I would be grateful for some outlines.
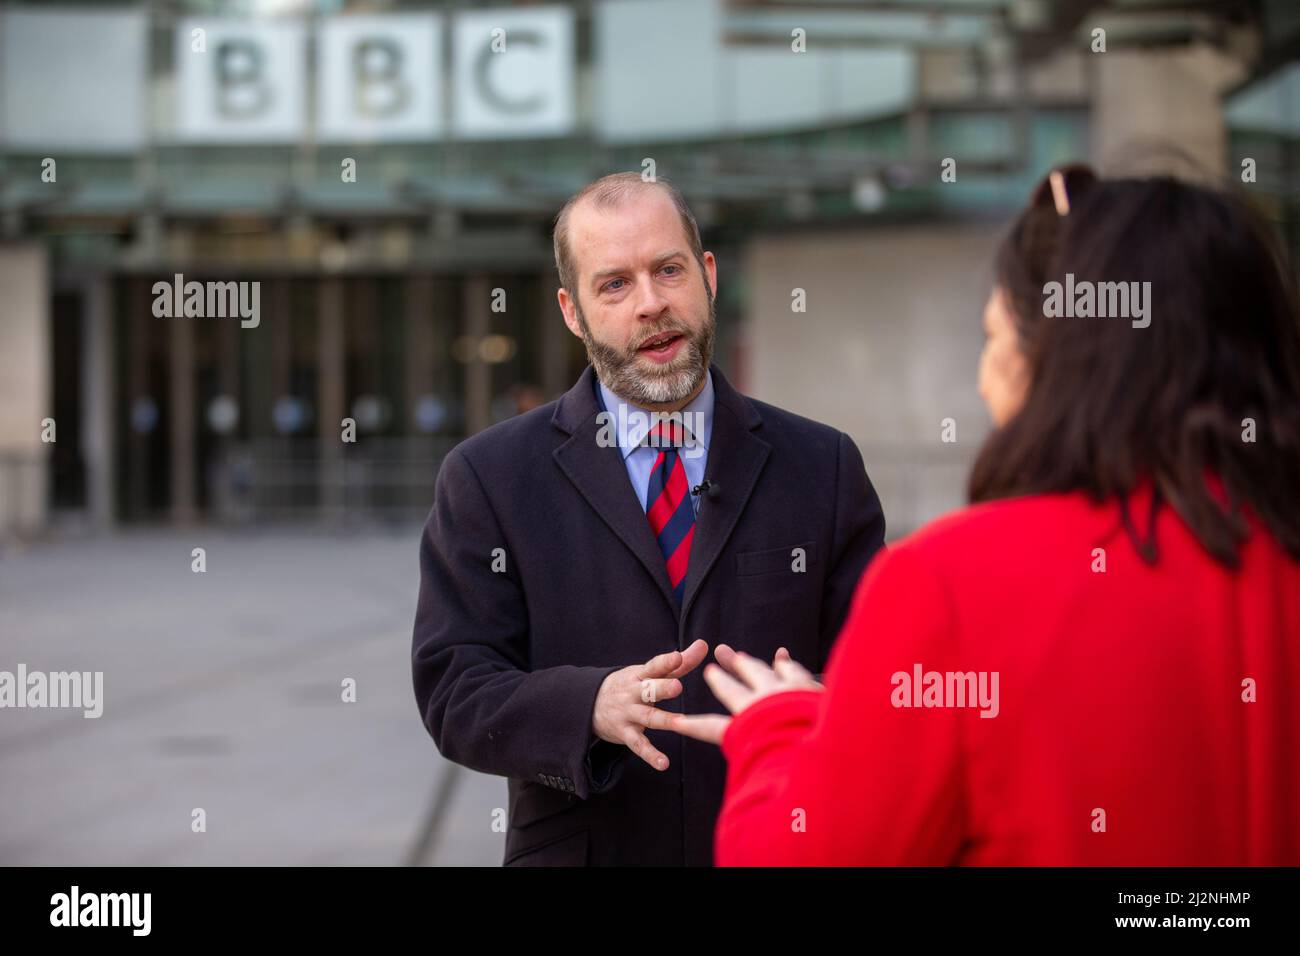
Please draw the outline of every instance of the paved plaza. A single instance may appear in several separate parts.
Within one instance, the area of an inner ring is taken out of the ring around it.
[[[441,758],[421,723],[410,682],[410,642],[418,579],[418,527],[358,532],[129,531],[105,537],[54,539],[0,552],[0,671],[103,671],[103,715],[96,720],[71,709],[0,709],[0,865],[500,865],[505,834],[493,831],[493,810],[505,807],[505,780],[456,768]],[[205,548],[206,572],[192,571],[192,550]],[[355,679],[356,703],[342,701],[344,679]],[[206,833],[191,829],[195,808],[205,811]]]

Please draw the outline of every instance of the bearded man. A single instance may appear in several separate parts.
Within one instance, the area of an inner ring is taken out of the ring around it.
[[[785,655],[821,673],[863,570],[884,542],[884,516],[855,444],[840,431],[739,394],[712,363],[717,266],[681,193],[668,182],[621,172],[591,183],[564,204],[553,230],[559,306],[568,329],[583,340],[591,363],[571,389],[557,400],[489,428],[457,445],[442,465],[420,547],[421,582],[413,638],[413,686],[424,723],[444,758],[509,780],[505,865],[710,865],[726,770],[719,748],[668,731],[668,713],[726,713],[699,673],[711,647],[724,667],[737,649],[766,660]]]

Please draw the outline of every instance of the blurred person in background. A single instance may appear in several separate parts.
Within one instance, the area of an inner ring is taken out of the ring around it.
[[[726,764],[715,747],[684,739],[665,729],[671,708],[723,712],[698,672],[715,634],[736,630],[754,654],[795,656],[820,671],[846,616],[856,583],[885,538],[884,514],[853,441],[837,430],[740,395],[712,363],[716,265],[681,194],[667,182],[625,172],[600,179],[573,196],[557,217],[554,242],[564,322],[585,343],[591,364],[562,398],[501,423],[457,445],[441,467],[420,551],[421,583],[413,643],[414,690],[426,727],[445,758],[510,779],[505,865],[710,865]]]
[[[674,717],[678,732],[720,743],[729,763],[727,794],[716,837],[718,864],[1300,865],[1300,326],[1293,282],[1265,227],[1232,197],[1165,178],[1099,181],[1077,166],[1052,173],[1014,224],[997,257],[996,285],[985,310],[979,388],[997,426],[972,467],[969,507],[932,523],[893,548],[865,574],[822,685],[793,660],[763,661],[720,645],[704,677],[735,716]],[[1051,285],[1150,282],[1149,319],[1044,314]]]

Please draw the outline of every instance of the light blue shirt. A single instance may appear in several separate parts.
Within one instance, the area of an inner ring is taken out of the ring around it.
[[[613,417],[615,423],[626,422],[626,428],[616,428],[615,432],[630,480],[643,509],[647,509],[647,497],[650,474],[661,448],[640,444],[653,425],[653,413],[623,400],[600,382],[599,389],[606,409]],[[688,487],[693,488],[704,480],[714,407],[714,394],[711,371],[708,371],[704,386],[698,395],[681,410],[682,422],[694,438],[693,444],[677,449],[687,477]],[[691,495],[694,508],[698,512],[701,496]]]

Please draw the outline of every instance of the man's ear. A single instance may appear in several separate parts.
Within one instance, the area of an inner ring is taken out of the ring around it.
[[[711,296],[716,300],[717,292],[716,260],[713,253],[706,250],[703,254],[703,258],[705,273],[705,278],[710,290]]]
[[[577,320],[576,309],[576,304],[565,288],[561,287],[557,292],[557,300],[562,312],[565,324],[571,333],[577,337],[582,338],[581,328]]]

